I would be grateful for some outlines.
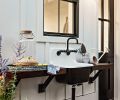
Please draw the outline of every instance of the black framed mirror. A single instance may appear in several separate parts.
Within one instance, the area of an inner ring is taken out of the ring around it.
[[[79,0],[43,0],[44,10],[43,9],[44,17],[43,15],[44,24],[44,28],[43,30],[44,36],[54,36],[71,37],[78,37],[79,35]]]

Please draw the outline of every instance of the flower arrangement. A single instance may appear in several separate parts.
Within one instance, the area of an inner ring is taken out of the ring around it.
[[[13,100],[14,99],[15,91],[16,85],[15,87],[16,79],[16,74],[12,75],[14,74],[8,73],[8,69],[7,65],[8,59],[3,59],[2,56],[2,52],[1,50],[2,46],[1,45],[2,39],[1,35],[0,38],[0,100]]]

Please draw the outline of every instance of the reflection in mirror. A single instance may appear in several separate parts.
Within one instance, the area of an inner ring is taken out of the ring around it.
[[[58,0],[44,0],[44,31],[47,32],[58,32],[58,25],[57,27],[58,23]]]
[[[61,36],[78,36],[78,27],[79,21],[78,23],[79,15],[79,8],[78,3],[79,5],[78,1],[80,0],[44,0],[44,35],[48,35]]]
[[[73,16],[74,12],[73,14],[73,4],[65,1],[60,1],[60,33],[64,33],[68,34],[66,33],[73,34],[73,25],[72,27],[74,19]]]

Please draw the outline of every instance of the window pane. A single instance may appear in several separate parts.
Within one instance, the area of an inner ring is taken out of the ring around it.
[[[98,0],[98,17],[101,18],[101,0]]]
[[[58,0],[44,0],[44,31],[47,32],[57,32],[58,34]]]
[[[98,24],[98,50],[101,51],[101,21],[99,21]]]
[[[73,8],[73,3],[72,3],[65,1],[60,1],[60,33],[66,33],[67,35],[67,33],[71,34],[75,33],[72,31],[74,30],[73,27],[74,23],[73,20],[74,18],[73,17],[74,13]]]
[[[109,0],[104,0],[104,17],[105,19],[109,19]]]
[[[108,41],[109,35],[109,23],[108,22],[104,22],[104,49],[105,51],[107,47],[108,49],[108,47],[109,39]]]

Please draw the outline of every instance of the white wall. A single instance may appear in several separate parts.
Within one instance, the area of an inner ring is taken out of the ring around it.
[[[115,64],[114,69],[115,67],[115,73],[114,71],[115,75],[114,77],[115,89],[114,87],[115,91],[114,89],[115,93],[114,92],[115,96],[115,100],[120,100],[120,69],[119,64],[120,66],[120,37],[119,39],[120,35],[120,5],[119,7],[120,1],[119,0],[115,0],[115,11],[114,9],[115,13],[115,23],[114,21],[115,27],[115,36],[114,41],[115,39],[114,43],[115,41],[114,45],[115,43],[115,50],[114,48],[115,52]]]
[[[10,58],[12,63],[13,52],[11,48],[13,44],[17,42],[19,37],[18,35],[20,30],[25,29],[31,29],[35,34],[37,42],[36,45],[36,58],[40,61],[38,62],[44,63],[48,62],[48,52],[51,47],[59,47],[63,46],[66,47],[65,43],[67,38],[59,37],[47,37],[43,36],[43,1],[41,0],[14,0],[10,1],[6,0],[1,0],[0,3],[0,13],[1,11],[0,20],[0,35],[1,33],[4,39],[3,44],[3,55]],[[64,100],[66,96],[66,98],[70,98],[70,88],[71,86],[66,85],[57,83],[55,80],[49,85],[46,92],[41,94],[37,94],[37,88],[38,84],[43,82],[46,78],[47,77],[39,77],[41,78],[36,78],[26,79],[22,80],[17,88],[17,91],[16,100]],[[91,51],[91,48],[94,49],[95,55],[97,51],[97,1],[95,0],[80,0],[80,12],[79,32],[80,36],[79,41],[84,43],[89,51]],[[83,86],[83,92],[84,96],[81,96],[82,94],[82,88],[81,86],[77,88],[77,96],[80,96],[76,98],[78,100],[89,100],[89,99],[93,100],[97,100],[98,98],[98,89],[97,84],[93,84],[89,85],[86,82]]]
[[[14,45],[17,43],[18,39],[19,29],[20,31],[19,27],[20,29],[20,22],[19,18],[20,20],[19,7],[19,1],[17,0],[7,1],[9,0],[0,0],[0,36],[1,34],[3,38],[2,45],[3,45],[2,52],[3,57],[7,58],[12,58],[14,53],[13,52]],[[11,62],[12,62],[11,59],[9,59],[10,61]]]

